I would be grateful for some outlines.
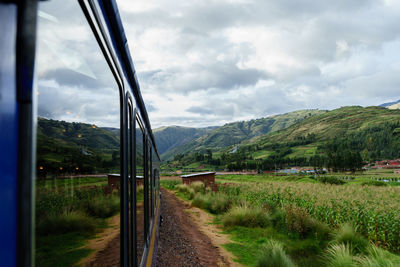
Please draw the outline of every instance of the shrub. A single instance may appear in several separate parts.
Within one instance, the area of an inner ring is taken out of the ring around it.
[[[286,216],[285,212],[281,209],[276,209],[276,211],[272,213],[271,217],[271,221],[275,228],[276,228],[279,230],[286,230]]]
[[[208,193],[204,194],[198,193],[194,196],[192,203],[193,206],[208,210],[210,212],[216,214],[222,213],[228,210],[231,204],[231,202],[229,198],[224,194],[218,193]]]
[[[257,261],[256,266],[261,267],[292,267],[296,266],[284,250],[282,244],[276,241],[272,240],[271,239],[264,247],[260,252],[260,255]]]
[[[193,199],[192,204],[191,202],[192,206],[194,206],[203,209],[208,209],[209,201],[209,195],[211,194],[203,194],[197,193]]]
[[[354,257],[352,254],[351,248],[347,245],[343,244],[335,244],[328,248],[323,257],[325,261],[327,267],[355,267],[357,266],[355,260],[354,262]]]
[[[210,200],[211,202],[208,209],[211,213],[218,214],[225,212],[230,208],[231,204],[231,202],[227,195],[219,193],[214,193],[216,194],[210,194],[211,196]]]
[[[341,179],[337,177],[331,176],[321,176],[323,177],[319,177],[318,180],[319,181],[323,183],[333,184],[338,185],[342,185],[346,183],[346,182]]]
[[[296,233],[303,238],[313,233],[317,238],[321,238],[325,239],[328,235],[329,231],[329,227],[325,224],[315,219],[311,218],[309,214],[305,210],[301,208],[296,206],[289,205],[285,207],[286,214],[285,219],[286,225],[288,230]]]
[[[85,233],[90,232],[94,232],[96,225],[96,223],[94,219],[80,212],[74,212],[76,211],[69,212],[65,211],[58,215],[51,215],[38,221],[37,226],[37,230],[41,235],[58,234],[62,234],[72,232],[80,232]]]
[[[204,193],[205,189],[205,187],[204,183],[200,181],[197,181],[192,183],[191,182],[190,186],[194,191],[196,193],[200,192]]]
[[[332,242],[335,244],[344,244],[352,248],[355,252],[359,253],[365,251],[368,245],[369,244],[367,240],[355,231],[353,227],[349,224],[344,224],[334,233]]]
[[[232,208],[223,216],[222,221],[224,226],[235,226],[256,227],[265,227],[270,225],[271,221],[270,214],[261,208],[256,206],[250,207],[247,205],[243,205],[239,206],[235,206]]]
[[[108,196],[100,196],[93,198],[89,201],[86,204],[86,210],[88,214],[94,217],[103,218],[107,218],[115,214],[119,211],[120,207],[120,203],[119,198],[117,195],[112,195]]]
[[[364,185],[379,186],[387,186],[387,183],[383,182],[384,181],[380,181],[374,180],[376,181],[367,181],[362,183],[363,187]]]
[[[176,186],[177,190],[182,193],[187,193],[188,191],[189,186],[186,184],[180,184]]]
[[[194,197],[196,193],[194,189],[190,187],[187,189],[187,194],[189,199],[192,200]]]

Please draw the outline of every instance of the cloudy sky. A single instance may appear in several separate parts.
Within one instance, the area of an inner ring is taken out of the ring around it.
[[[333,1],[301,0],[223,0],[213,1],[139,0],[117,0],[144,98],[147,104],[151,122],[154,127],[165,125],[200,126],[221,125],[227,122],[257,118],[302,109],[332,109],[347,105],[375,105],[400,99],[400,0],[337,0]],[[106,111],[95,107],[72,111],[65,109],[59,111],[59,115],[39,104],[39,112],[51,116],[78,116],[80,120],[94,121],[101,124],[112,124],[117,113],[114,108]],[[83,81],[78,85],[63,84],[63,78],[72,75],[55,70],[43,71],[41,93],[39,103],[45,103],[50,97],[45,88],[53,83],[74,90],[90,90],[93,83]],[[79,71],[89,79],[100,80],[96,69],[82,67],[87,63],[81,63]],[[52,22],[46,15],[58,13],[50,8],[43,8],[42,25]],[[113,87],[102,77],[104,85],[98,101],[105,101],[108,88]],[[71,37],[89,38],[82,28],[79,36],[71,33]],[[55,49],[46,41],[43,46],[47,52]],[[106,121],[100,119],[102,115],[108,117]],[[68,32],[61,38],[68,38]],[[72,64],[64,61],[60,59],[63,64]]]

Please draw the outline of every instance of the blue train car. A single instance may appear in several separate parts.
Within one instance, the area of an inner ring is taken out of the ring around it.
[[[0,1],[0,54],[0,150],[0,247],[1,266],[35,266],[35,190],[38,155],[36,151],[38,122],[38,105],[37,100],[40,88],[54,82],[60,93],[70,92],[66,98],[73,102],[81,93],[82,85],[63,87],[58,79],[65,79],[64,84],[91,82],[93,97],[100,92],[100,83],[113,84],[104,88],[112,87],[117,97],[113,100],[118,110],[118,123],[119,159],[120,188],[119,192],[120,202],[120,253],[117,261],[119,266],[152,266],[156,253],[158,228],[160,217],[159,157],[150,122],[142,96],[121,20],[115,0],[42,1],[29,0],[13,1]],[[142,200],[139,206],[138,201],[136,179],[143,178]],[[93,57],[93,68],[87,67],[84,57]],[[55,99],[50,98],[47,104],[59,107]],[[90,39],[93,45],[85,48],[86,43]],[[62,77],[58,75],[65,69],[69,70]],[[46,55],[46,50],[50,51],[52,56]],[[60,62],[64,69],[56,66]],[[104,66],[100,71],[98,65]],[[101,105],[106,106],[105,99]],[[92,153],[80,149],[87,154]]]

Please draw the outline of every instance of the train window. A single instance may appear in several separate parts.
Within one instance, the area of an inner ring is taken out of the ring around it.
[[[40,2],[39,9],[37,55],[37,82],[38,111],[36,169],[36,229],[36,266],[71,266],[77,264],[115,266],[119,265],[120,246],[119,218],[120,208],[119,200],[120,148],[120,106],[119,85],[115,80],[89,25],[77,1],[50,1]],[[110,242],[105,244],[105,235]]]
[[[137,231],[137,262],[139,263],[141,262],[143,250],[145,242],[145,235],[144,228],[145,230],[144,195],[144,162],[145,162],[144,158],[143,147],[144,143],[143,142],[144,136],[143,131],[143,127],[139,118],[136,121],[136,131],[135,129],[136,136],[135,141],[136,139],[136,146],[135,150],[136,156],[136,165],[137,187],[136,189],[137,215],[136,221],[137,223],[136,227]]]

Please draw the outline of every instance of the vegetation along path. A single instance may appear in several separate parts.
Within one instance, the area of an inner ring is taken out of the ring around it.
[[[162,210],[163,221],[160,230],[160,240],[158,249],[157,266],[224,266],[235,266],[230,256],[220,245],[225,242],[222,234],[216,234],[217,230],[215,226],[207,224],[212,221],[205,212],[195,208],[191,208],[189,204],[180,200],[172,193],[162,188]]]

